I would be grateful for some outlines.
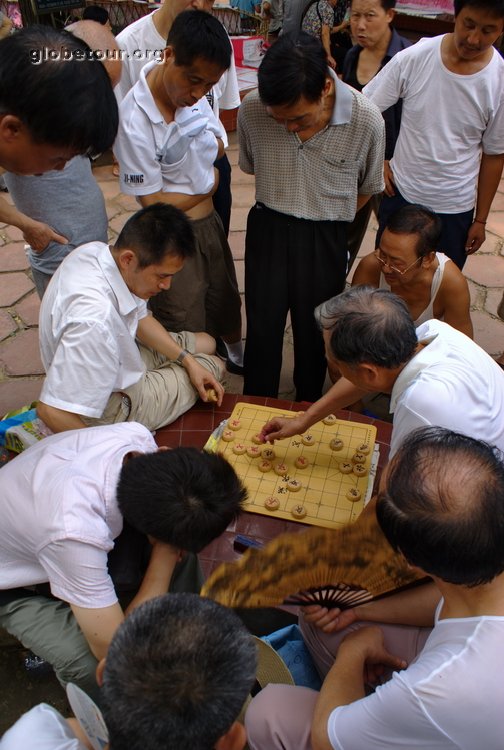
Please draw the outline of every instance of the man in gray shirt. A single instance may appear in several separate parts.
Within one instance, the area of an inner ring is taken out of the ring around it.
[[[25,235],[30,243],[28,254],[34,282],[41,299],[52,276],[64,258],[75,248],[92,241],[108,242],[108,221],[103,195],[93,176],[90,161],[87,156],[75,156],[60,170],[52,170],[41,175],[28,175],[5,172],[5,182],[11,194],[17,211],[33,222],[40,222],[41,232],[40,236]],[[67,30],[84,41],[94,50],[99,50],[107,55],[104,64],[114,87],[121,76],[121,63],[112,56],[118,49],[112,32],[97,22],[88,20],[72,24]]]

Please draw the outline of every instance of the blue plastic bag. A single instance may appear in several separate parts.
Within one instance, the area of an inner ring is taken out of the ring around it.
[[[319,691],[323,682],[319,676],[311,656],[304,642],[298,625],[290,625],[262,638],[263,640],[270,644],[280,655],[291,673],[296,685],[310,688]]]

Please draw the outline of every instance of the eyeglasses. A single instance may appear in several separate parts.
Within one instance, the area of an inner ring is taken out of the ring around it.
[[[380,249],[378,249],[373,252],[375,257],[383,267],[388,266],[390,270],[399,275],[402,276],[408,272],[415,265],[422,260],[422,255],[418,258],[405,269],[401,270],[393,266],[386,260],[382,257]]]

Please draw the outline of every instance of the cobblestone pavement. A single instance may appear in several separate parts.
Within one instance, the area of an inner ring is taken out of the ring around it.
[[[39,395],[43,373],[38,347],[38,323],[39,301],[31,278],[21,233],[17,228],[0,225],[0,415],[35,400]],[[468,278],[471,292],[472,314],[476,341],[493,356],[504,350],[504,322],[497,317],[497,307],[504,292],[504,179],[497,193],[487,225],[487,239],[480,251],[468,259],[464,270]],[[228,154],[233,167],[233,204],[230,239],[242,296],[244,285],[244,243],[247,213],[254,200],[254,178],[239,171],[236,134],[232,134]],[[95,175],[105,197],[110,224],[110,239],[112,243],[127,219],[138,208],[135,199],[120,193],[117,179],[113,175],[111,166],[95,167]],[[292,395],[292,352],[291,339],[287,328],[284,349],[285,359],[281,388],[282,397]],[[372,251],[375,228],[371,221],[360,255]],[[241,379],[230,375],[228,389],[234,392],[240,392]]]

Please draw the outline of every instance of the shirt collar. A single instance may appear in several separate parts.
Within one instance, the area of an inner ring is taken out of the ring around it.
[[[390,59],[403,49],[404,49],[404,45],[403,41],[400,36],[394,28],[391,28],[392,34],[387,50],[386,54],[384,59]]]
[[[153,96],[146,79],[147,74],[157,65],[162,64],[157,61],[154,61],[145,65],[141,70],[139,79],[133,88],[133,96],[138,106],[142,109],[153,124],[163,123],[164,119],[156,104]]]
[[[117,300],[119,313],[124,317],[138,308],[136,298],[128,288],[121,274],[108,245],[100,242],[100,248],[97,254],[97,259],[103,273],[104,277],[108,282]]]
[[[437,338],[439,334],[434,332],[422,338],[424,326],[420,326],[417,330],[418,343],[423,345],[423,348],[418,351],[404,367],[399,374],[395,382],[391,393],[390,408],[390,413],[394,413],[399,399],[408,387],[417,377],[421,371],[432,364],[432,351],[428,351],[429,345]]]
[[[351,121],[352,112],[353,96],[351,88],[340,80],[331,68],[328,68],[328,72],[334,83],[335,87],[335,102],[329,125],[331,126],[347,124]]]

